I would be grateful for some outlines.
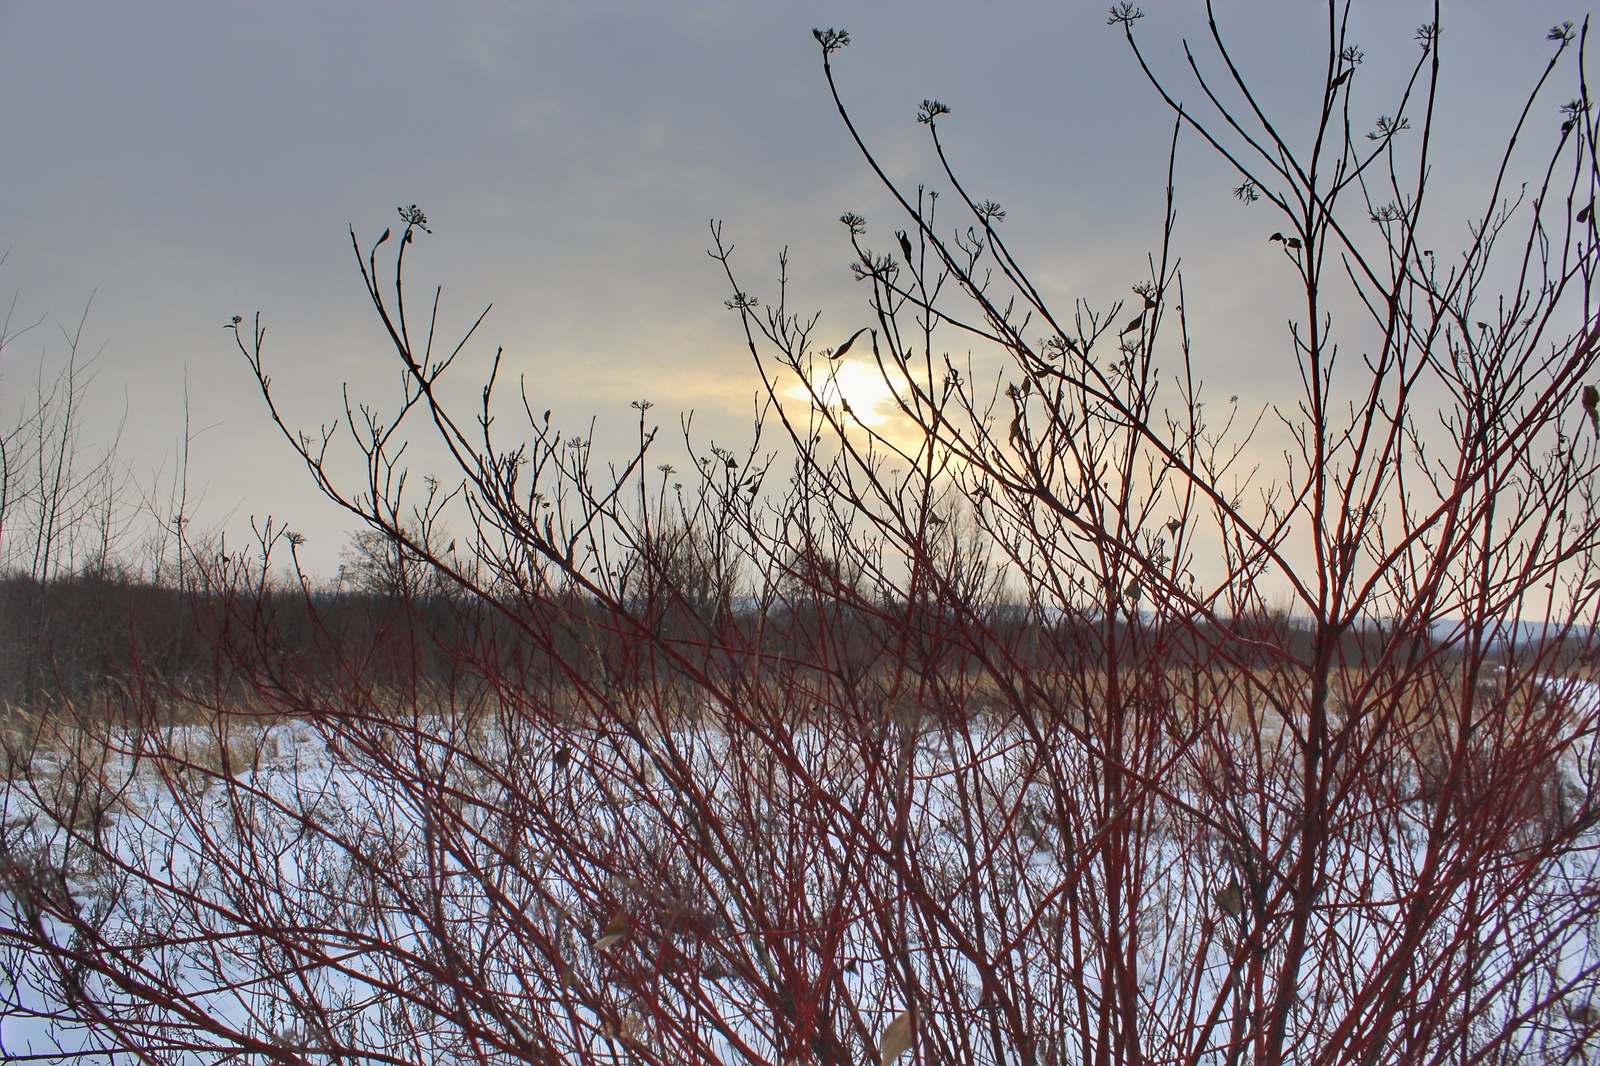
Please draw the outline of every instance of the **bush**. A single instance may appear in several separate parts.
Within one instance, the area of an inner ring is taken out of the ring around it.
[[[478,325],[448,354],[409,328],[399,280],[424,217],[415,207],[359,257],[369,295],[411,383],[400,410],[351,415],[367,481],[341,484],[322,440],[284,430],[326,492],[451,595],[422,600],[418,581],[392,582],[394,682],[375,683],[358,647],[312,618],[304,648],[275,642],[247,582],[225,590],[218,649],[251,699],[199,702],[218,730],[271,729],[274,743],[194,745],[133,688],[97,747],[16,745],[4,836],[13,1012],[50,1014],[101,1053],[313,1061],[739,1061],[1188,1062],[1587,1061],[1600,1019],[1596,955],[1594,697],[1560,672],[1589,664],[1596,591],[1594,325],[1594,120],[1583,103],[1564,109],[1538,192],[1506,205],[1499,186],[1458,262],[1419,247],[1437,31],[1425,26],[1411,95],[1365,139],[1343,120],[1361,57],[1333,20],[1314,159],[1281,138],[1245,82],[1241,112],[1176,116],[1239,170],[1236,196],[1278,212],[1273,237],[1305,300],[1290,339],[1306,392],[1257,417],[1208,421],[1190,354],[1171,225],[1132,306],[1050,308],[1006,247],[1002,210],[944,172],[945,198],[889,184],[906,226],[885,252],[856,214],[844,217],[872,324],[833,350],[779,297],[762,304],[741,284],[719,228],[713,243],[791,458],[709,450],[679,495],[650,485],[648,404],[639,403],[639,453],[601,474],[588,449],[530,413],[511,444],[492,376],[476,413],[448,410],[437,387]],[[899,398],[900,428],[864,425],[829,386],[844,357],[874,364]],[[84,781],[70,760],[150,793],[84,824],[36,782]],[[413,432],[437,434],[458,465],[417,501],[406,496],[402,448]],[[1234,475],[1267,415],[1291,441],[1281,472]],[[455,498],[471,521],[463,551],[428,538]],[[1491,297],[1491,256],[1516,235],[1513,286]],[[259,326],[239,344],[272,404]],[[848,34],[817,31],[828,85]],[[1121,4],[1111,17],[1137,53],[1138,10]],[[939,151],[944,105],[928,100],[919,115]],[[783,401],[786,374],[810,391],[807,410]],[[1571,27],[1556,28],[1551,63],[1575,47]],[[946,335],[977,346],[968,360],[945,354]],[[1334,322],[1351,295],[1368,317]]]

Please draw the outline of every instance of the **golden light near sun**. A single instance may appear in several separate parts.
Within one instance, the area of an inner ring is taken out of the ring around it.
[[[838,363],[817,367],[812,386],[819,401],[828,406],[847,404],[850,412],[859,423],[869,428],[881,427],[895,419],[898,409],[893,393],[875,364],[844,360]],[[803,382],[795,381],[787,391],[787,395],[808,402],[812,395]]]

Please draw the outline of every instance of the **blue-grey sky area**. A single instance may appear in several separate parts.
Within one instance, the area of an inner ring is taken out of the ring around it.
[[[495,305],[460,371],[458,397],[470,404],[496,345],[556,422],[620,450],[635,424],[630,400],[649,398],[670,439],[679,413],[693,409],[700,439],[736,445],[747,439],[757,379],[709,247],[708,220],[721,219],[751,291],[771,294],[778,252],[789,248],[793,306],[818,310],[841,337],[865,320],[865,291],[850,280],[842,211],[862,213],[881,238],[900,225],[829,100],[813,26],[847,27],[854,43],[837,58],[838,81],[862,129],[895,179],[939,183],[915,107],[930,96],[955,108],[942,130],[971,190],[1004,204],[1008,239],[1050,296],[1110,304],[1143,278],[1160,233],[1172,121],[1098,3],[52,3],[9,1],[0,7],[0,289],[16,296],[13,325],[44,319],[0,355],[0,407],[8,420],[32,392],[39,360],[61,358],[60,322],[72,328],[94,293],[83,337],[98,359],[87,436],[107,440],[122,421],[120,455],[143,485],[172,472],[187,409],[195,436],[188,477],[200,524],[247,532],[249,516],[273,515],[307,534],[306,560],[326,574],[336,566],[349,523],[321,500],[270,422],[224,322],[260,312],[269,331],[266,358],[289,419],[309,429],[340,414],[342,387],[383,402],[397,393],[398,367],[364,298],[346,227],[371,240],[413,202],[432,220],[410,264],[416,293],[443,284],[445,323],[456,328]],[[1179,142],[1176,203],[1194,350],[1213,394],[1257,406],[1294,400],[1299,383],[1286,336],[1293,295],[1268,235],[1282,221],[1230,198],[1235,179],[1191,136]],[[1546,29],[1587,12],[1575,2],[1445,3],[1434,213],[1441,244],[1458,246],[1487,205],[1487,181],[1519,107],[1551,51]],[[1216,5],[1222,29],[1267,106],[1289,126],[1313,112],[1323,91],[1325,9],[1316,4],[1235,0]],[[1390,112],[1432,4],[1387,0],[1356,5],[1351,32],[1367,56],[1352,86],[1352,113],[1365,122]],[[1180,40],[1204,36],[1204,6],[1191,0],[1146,0],[1140,36],[1186,102],[1200,97],[1184,71]],[[1541,101],[1528,175],[1549,155],[1569,80]],[[681,445],[668,438],[661,461],[680,459]]]

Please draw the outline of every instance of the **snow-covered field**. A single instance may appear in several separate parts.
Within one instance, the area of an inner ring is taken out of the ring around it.
[[[1427,758],[1396,761],[1331,806],[1295,988],[1280,989],[1302,846],[1293,800],[1297,763],[1287,729],[1145,739],[1120,793],[1108,785],[1103,754],[1056,734],[1044,746],[1019,727],[907,725],[869,739],[803,726],[781,733],[583,731],[518,735],[441,718],[413,730],[281,723],[218,734],[205,726],[103,736],[100,749],[41,748],[5,794],[1,1045],[6,1061],[68,1056],[136,1041],[161,1062],[337,1060],[355,1050],[374,1061],[517,1060],[516,1042],[596,1059],[648,1057],[672,1046],[723,1061],[794,1059],[790,1039],[813,1008],[853,1059],[868,1053],[916,989],[920,1057],[1023,1061],[1015,1031],[1032,1031],[1039,1062],[1071,1062],[1113,1001],[1129,1005],[1146,1049],[1174,1046],[1219,1063],[1281,1003],[1290,1059],[1309,1062],[1374,1040],[1368,1025],[1391,1024],[1380,1048],[1418,1041],[1586,1061],[1600,1023],[1600,879],[1594,863],[1592,732],[1567,737],[1546,797],[1510,829],[1485,814],[1450,816],[1422,785]],[[1591,725],[1600,713],[1600,685],[1561,683],[1571,720]],[[1403,1014],[1384,1013],[1384,994],[1398,995]],[[773,996],[799,1004],[776,1018]],[[93,1001],[96,1032],[79,1022]]]

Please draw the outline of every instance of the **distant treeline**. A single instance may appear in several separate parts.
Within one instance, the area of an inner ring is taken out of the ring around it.
[[[617,617],[581,597],[493,600],[436,593],[426,596],[240,582],[229,588],[181,589],[111,573],[38,580],[22,576],[0,577],[0,699],[13,707],[40,708],[63,700],[81,701],[136,683],[199,694],[247,693],[278,673],[391,690],[454,684],[492,672],[494,683],[552,689],[572,685],[656,687],[688,673],[736,685],[766,655],[811,662],[833,662],[843,675],[907,668],[906,635],[920,647],[909,659],[924,674],[970,671],[978,655],[1001,654],[1020,666],[1057,672],[1094,667],[1105,644],[1104,620],[1051,621],[1023,605],[884,605],[871,611],[834,602],[671,603],[643,613],[653,628],[641,631],[637,616]],[[1278,648],[1308,654],[1313,636],[1302,620],[1276,614],[1195,628],[1174,643],[1170,631],[1162,640],[1173,655],[1202,646],[1229,649],[1214,665],[1222,670],[1276,659]],[[1521,644],[1562,644],[1542,661],[1565,670],[1579,669],[1581,633],[1546,636],[1543,627],[1513,626],[1499,634]],[[1349,632],[1342,645],[1347,664],[1374,666],[1386,640],[1379,626]],[[1438,641],[1428,639],[1417,651],[1439,651]]]
[[[449,673],[444,649],[460,638],[460,611],[441,597],[430,604],[374,594],[265,585],[182,589],[111,574],[63,576],[46,582],[20,575],[0,578],[0,700],[24,707],[46,706],[58,700],[81,700],[135,682],[158,685],[175,691],[212,692],[233,688],[241,667],[252,673],[290,663],[301,673],[319,663],[348,670],[351,663],[362,662],[376,685],[392,685],[404,680],[438,680]]]

